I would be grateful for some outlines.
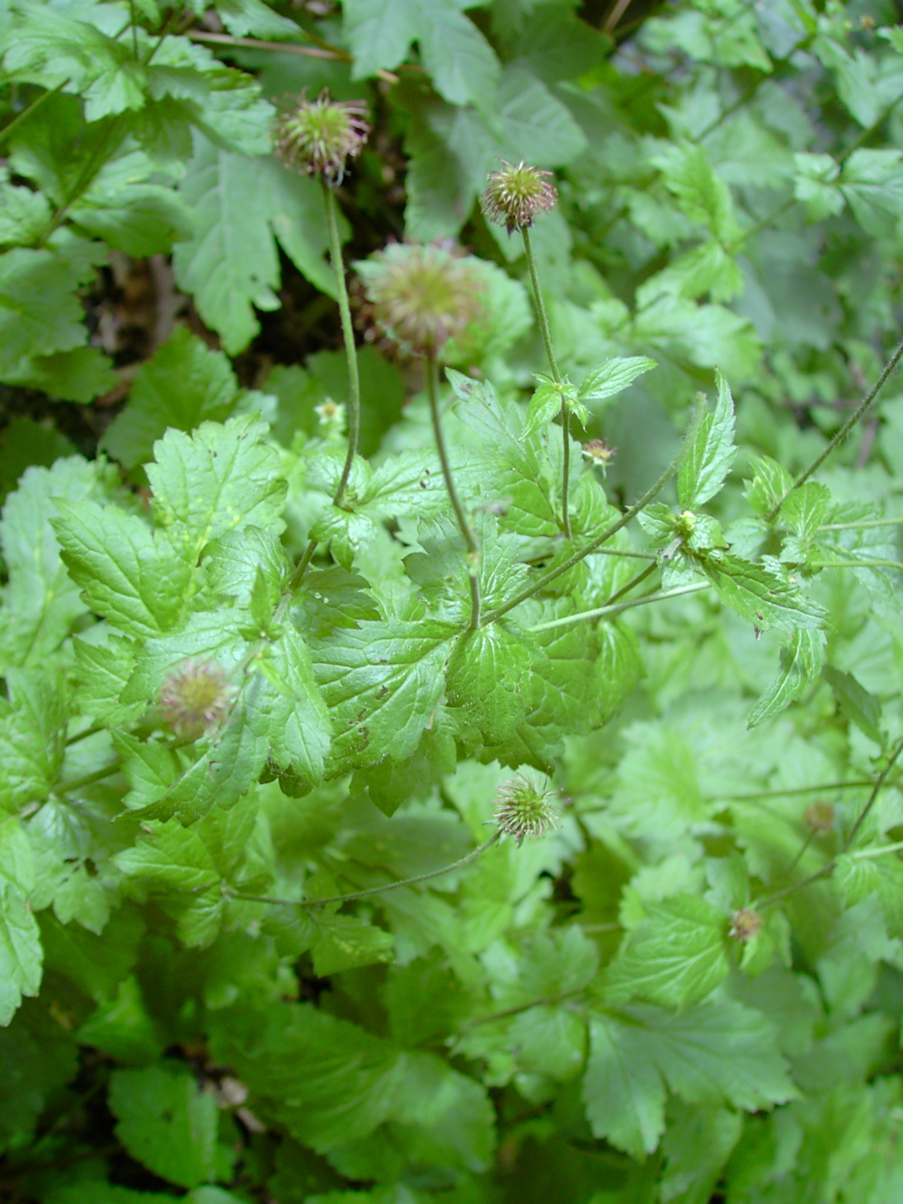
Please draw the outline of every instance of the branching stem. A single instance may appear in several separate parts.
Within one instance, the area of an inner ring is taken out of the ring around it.
[[[325,898],[304,900],[291,900],[274,898],[266,896],[246,895],[225,887],[223,892],[236,899],[273,905],[292,906],[308,909],[333,904],[339,904],[384,893],[390,890],[431,880],[468,865],[499,841],[503,833],[500,827],[485,841],[465,856],[450,864],[434,871],[363,890]]]
[[[641,497],[635,504],[622,514],[621,518],[583,548],[575,552],[559,565],[549,570],[535,582],[507,602],[483,615],[483,624],[496,621],[518,605],[539,593],[560,576],[568,571],[604,544],[635,517],[654,499],[677,472],[683,453],[683,448],[652,486]]]
[[[572,625],[584,621],[610,616],[632,608],[642,606],[701,591],[710,588],[710,582],[698,582],[666,591],[649,594],[640,598],[615,604],[608,604],[602,607],[531,626],[527,631],[534,633]]]

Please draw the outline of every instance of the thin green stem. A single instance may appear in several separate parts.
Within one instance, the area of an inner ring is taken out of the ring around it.
[[[868,800],[845,840],[841,853],[847,853],[871,811],[891,770],[903,751],[903,739],[901,739],[889,755],[886,764],[874,782]],[[803,879],[780,890],[753,905],[759,909],[769,906],[814,882],[830,875],[836,867],[838,858],[833,858],[819,870]],[[853,857],[878,856],[889,850],[891,846],[883,846],[881,850],[864,850]]]
[[[0,145],[4,144],[20,125],[25,123],[50,98],[60,93],[69,81],[64,80],[52,89],[42,93],[0,131]]]
[[[769,797],[790,797],[815,793],[827,793],[831,791],[858,788],[872,785],[872,779],[864,778],[824,783],[792,788],[782,788],[724,795],[718,796],[725,801],[749,801]]]
[[[529,228],[525,226],[521,230],[539,325],[552,377],[557,385],[562,386],[562,379],[554,353],[549,324],[537,271],[534,253]],[[563,396],[560,415],[563,435],[562,525],[565,536],[570,540],[572,536],[569,513],[570,438],[569,425],[569,411]]]
[[[348,395],[348,449],[341,477],[333,499],[333,505],[340,506],[358,448],[360,424],[360,380],[354,335],[344,269],[335,195],[325,178],[321,177],[321,184],[323,193],[330,255],[335,279],[349,382]]]
[[[795,869],[805,854],[814,839],[815,833],[810,830],[807,833],[802,844],[786,872],[785,877],[789,877]]]
[[[903,354],[903,341],[901,341],[870,391],[866,394],[853,413],[810,466],[799,475],[778,501],[768,512],[765,517],[767,522],[771,522],[777,515],[790,494],[808,480],[827,458],[845,439],[856,424],[869,409],[896,368]]]
[[[333,505],[339,506],[343,499],[359,443],[361,401],[359,369],[338,225],[338,207],[333,190],[321,176],[330,258],[335,278],[348,377],[348,447],[342,473],[333,498]],[[318,540],[311,538],[308,543],[274,615],[274,624],[282,621],[314,555]],[[242,664],[241,671],[248,667]]]
[[[870,795],[863,809],[852,828],[844,844],[843,851],[845,852],[849,850],[873,807],[890,771],[903,751],[903,739],[901,739],[889,755],[887,763],[876,780]]]
[[[433,431],[444,480],[456,519],[467,548],[467,566],[471,596],[471,613],[469,630],[477,630],[481,624],[481,599],[479,581],[479,549],[476,538],[457,494],[442,428],[439,407],[439,374],[438,363],[434,355],[430,354],[427,358],[427,388]]]
[[[580,622],[613,615],[629,609],[650,604],[693,593],[710,588],[710,582],[698,582],[666,591],[650,594],[638,599],[630,600],[613,605],[609,605],[532,626],[527,629],[530,633],[535,633],[576,624]]]
[[[763,799],[791,797],[813,794],[826,794],[831,792],[873,786],[873,780],[868,778],[814,784],[807,786],[788,788],[766,789],[704,797],[703,801],[708,803],[749,802],[757,802]],[[608,803],[598,807],[582,808],[580,814],[591,814],[608,810]]]
[[[397,888],[412,885],[439,877],[468,865],[499,841],[503,833],[499,827],[492,836],[465,856],[450,864],[434,871],[363,890],[325,898],[306,900],[290,900],[261,896],[243,894],[226,887],[225,894],[237,899],[274,905],[312,908],[351,901],[384,893]]]
[[[117,763],[86,774],[79,778],[60,782],[55,787],[55,792],[63,794],[68,794],[117,774],[121,771],[121,766]]]
[[[130,25],[131,29],[133,53],[136,59],[138,58],[138,46],[137,23],[135,13],[135,9],[134,0],[129,0]]]
[[[107,730],[106,726],[102,724],[96,723],[68,738],[65,742],[66,748],[100,732]]]
[[[881,567],[893,567],[903,570],[903,562],[884,559],[863,559],[861,560],[833,561],[813,561],[807,562],[807,568],[858,568]]]
[[[890,526],[896,526],[903,525],[903,518],[881,518],[883,519],[865,520],[856,522],[823,524],[819,527],[819,531],[869,529]]]
[[[623,586],[610,596],[605,605],[607,607],[611,606],[634,589],[651,575],[658,567],[657,563],[653,562],[648,565]]]
[[[457,1031],[466,1032],[473,1028],[507,1018],[521,1013],[537,1006],[550,1006],[583,993],[586,988],[575,988],[553,995],[541,997],[503,1009],[485,1016],[478,1017],[467,1022]]]
[[[854,860],[877,858],[885,855],[903,850],[903,842],[896,842],[891,844],[869,849],[860,850],[849,855]]]
[[[537,581],[504,604],[495,608],[484,615],[482,621],[484,625],[497,620],[514,608],[543,590],[552,582],[582,561],[585,557],[598,549],[642,511],[661,491],[676,473],[683,454],[683,447],[680,452],[655,482],[632,507],[625,511],[621,518],[583,548],[574,553],[559,565],[549,570]]]
[[[124,115],[120,113],[112,119],[93,152],[82,167],[73,187],[69,190],[65,200],[58,205],[41,234],[34,244],[35,249],[42,248],[65,219],[69,211],[91,184],[111,153],[111,146],[119,129],[123,128],[123,119]]]

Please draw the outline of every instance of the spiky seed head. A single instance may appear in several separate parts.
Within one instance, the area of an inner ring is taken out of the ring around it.
[[[762,928],[763,918],[759,912],[749,907],[745,907],[734,911],[731,917],[730,936],[742,943],[748,942],[758,935]]]
[[[514,837],[519,847],[525,838],[538,838],[559,827],[561,796],[559,792],[551,788],[548,779],[529,772],[520,772],[513,778],[502,782],[496,795],[493,818],[503,833]]]
[[[835,818],[835,808],[830,802],[819,800],[809,805],[804,812],[804,822],[811,832],[818,833],[829,831],[833,826]]]
[[[486,219],[498,225],[504,225],[510,235],[515,229],[522,230],[531,226],[536,216],[541,212],[548,212],[557,204],[558,194],[555,186],[551,183],[552,173],[526,164],[523,160],[515,166],[502,159],[503,168],[488,175],[488,186],[481,196],[481,206]]]
[[[457,255],[438,245],[391,244],[355,265],[362,281],[368,305],[367,316],[370,322],[404,354],[439,356],[447,343],[462,334],[467,326],[481,317],[483,284],[471,258]]]
[[[228,714],[236,691],[228,682],[224,670],[215,662],[206,662],[187,657],[167,674],[159,691],[157,703],[161,720],[179,736],[195,739],[219,726]]]
[[[320,175],[330,184],[341,181],[347,161],[359,155],[370,134],[366,105],[360,101],[333,101],[325,88],[314,101],[303,95],[295,99],[293,106],[278,118],[274,132],[275,153],[289,168],[311,176]]]

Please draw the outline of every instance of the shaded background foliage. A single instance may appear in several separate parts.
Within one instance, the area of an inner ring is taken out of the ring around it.
[[[890,2],[703,0],[651,7],[526,0],[187,4],[11,1],[1,8],[0,331],[4,728],[0,738],[0,974],[3,1188],[14,1201],[330,1201],[509,1201],[889,1204],[900,1198],[901,802],[894,762],[900,730],[899,503],[903,424],[897,383],[774,521],[772,505],[840,428],[899,341],[903,32]],[[575,382],[612,356],[651,356],[659,367],[592,406],[586,433],[618,448],[602,487],[589,468],[573,478],[578,537],[592,535],[638,497],[675,453],[701,390],[720,397],[701,446],[719,484],[733,461],[733,417],[718,367],[734,392],[739,455],[717,498],[682,477],[679,508],[706,504],[695,532],[669,504],[650,507],[613,549],[652,557],[679,537],[680,555],[660,564],[664,586],[681,589],[721,548],[781,576],[795,614],[758,621],[731,575],[712,590],[529,638],[529,628],[605,604],[635,576],[629,558],[595,557],[487,632],[477,657],[447,667],[467,588],[432,446],[422,373],[362,331],[363,432],[352,519],[325,513],[345,446],[321,408],[348,391],[318,184],[287,172],[270,154],[272,120],[287,93],[367,99],[375,126],[368,148],[338,189],[348,263],[395,239],[458,241],[487,263],[487,316],[450,361],[481,384],[447,418],[460,483],[478,514],[488,587],[503,606],[528,570],[555,557],[556,440],[523,434],[528,398],[543,357],[519,239],[485,223],[475,200],[499,157],[555,170],[562,201],[533,231],[558,361]],[[433,872],[482,842],[499,780],[523,763],[548,771],[569,800],[562,831],[537,844],[498,844],[464,870],[337,909],[268,905],[240,895],[310,900]],[[148,708],[169,666],[190,653],[240,666],[262,626],[269,655],[222,747],[174,742]],[[285,625],[267,625],[312,529],[323,549]],[[737,939],[742,910],[756,910],[761,928]],[[525,677],[530,699],[492,686]]]

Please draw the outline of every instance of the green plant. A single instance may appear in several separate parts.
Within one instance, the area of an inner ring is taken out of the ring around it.
[[[4,1181],[26,1202],[116,1204],[187,1197],[193,1204],[570,1200],[573,1204],[884,1203],[898,1198],[903,869],[898,406],[901,35],[888,5],[695,0],[604,34],[562,0],[461,6],[346,0],[341,8],[222,0],[214,6],[14,1],[0,19],[7,166],[0,182],[0,352],[4,569],[0,762],[0,1052],[9,1102],[0,1119]],[[168,254],[193,313],[133,363],[102,335],[113,267]],[[280,120],[275,101],[287,92],[316,98]],[[95,423],[100,455],[78,455],[65,430],[85,442]],[[343,245],[359,279],[348,296]],[[367,337],[355,348],[352,300]]]

